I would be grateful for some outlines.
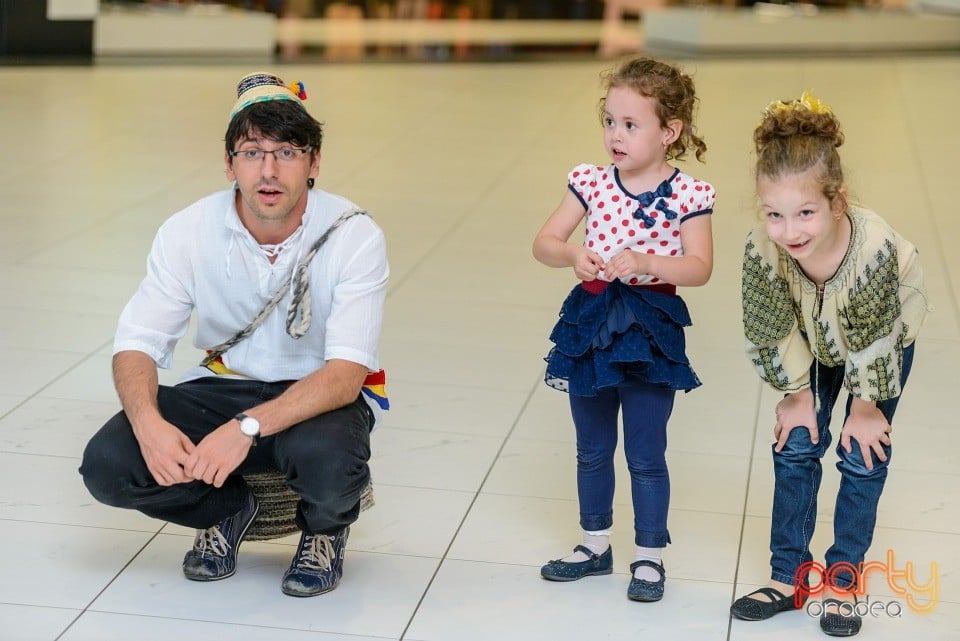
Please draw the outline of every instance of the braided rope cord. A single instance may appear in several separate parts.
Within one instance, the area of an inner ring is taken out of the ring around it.
[[[286,321],[286,331],[293,339],[298,339],[305,335],[309,328],[311,320],[308,265],[319,250],[327,241],[333,232],[349,219],[357,215],[370,215],[362,210],[354,209],[343,213],[313,244],[307,254],[294,268],[292,281],[293,294]],[[252,321],[228,340],[212,348],[200,365],[206,366],[253,333],[276,307],[291,287],[291,280],[288,279]]]

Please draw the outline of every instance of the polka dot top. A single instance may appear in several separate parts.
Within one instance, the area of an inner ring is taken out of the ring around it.
[[[680,235],[680,227],[683,222],[695,216],[712,213],[716,194],[712,185],[689,176],[678,169],[654,190],[633,195],[620,182],[618,170],[613,164],[604,167],[590,164],[580,164],[568,174],[569,188],[578,198],[586,210],[586,230],[584,244],[606,261],[624,249],[666,256],[683,256],[683,250]],[[625,283],[633,285],[654,284],[662,281],[647,274],[632,274],[620,279]]]

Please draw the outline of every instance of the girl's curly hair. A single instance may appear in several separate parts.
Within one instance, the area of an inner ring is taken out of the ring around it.
[[[666,160],[682,159],[690,148],[694,148],[697,160],[703,162],[703,157],[707,149],[706,143],[696,133],[694,122],[694,113],[699,101],[696,95],[693,79],[678,68],[663,62],[647,57],[639,57],[625,62],[601,75],[605,92],[615,87],[630,87],[644,96],[654,99],[656,106],[656,113],[663,128],[672,120],[680,120],[683,125],[680,135],[666,150]],[[602,120],[605,107],[605,98],[600,100],[600,115]]]

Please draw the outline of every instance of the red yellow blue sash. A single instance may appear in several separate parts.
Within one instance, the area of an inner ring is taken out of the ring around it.
[[[369,373],[366,378],[361,389],[362,393],[379,405],[382,410],[389,410],[389,401],[386,394],[385,385],[386,379],[384,370],[381,369],[376,372]],[[222,357],[218,357],[204,366],[216,375],[224,375],[243,376],[229,369],[223,362]]]

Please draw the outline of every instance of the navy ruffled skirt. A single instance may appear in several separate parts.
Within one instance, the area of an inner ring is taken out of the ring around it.
[[[685,354],[684,328],[692,324],[683,298],[648,288],[628,286],[616,280],[598,294],[591,294],[578,284],[569,294],[560,311],[560,318],[549,338],[555,345],[545,359],[547,363],[545,383],[553,388],[581,396],[595,396],[598,390],[618,385],[628,376],[673,389],[688,391],[702,385]]]

